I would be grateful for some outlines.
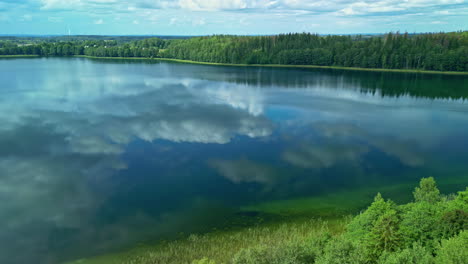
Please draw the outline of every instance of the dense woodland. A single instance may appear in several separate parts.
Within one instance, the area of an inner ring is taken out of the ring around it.
[[[48,39],[41,42],[35,41],[27,43],[23,40],[0,40],[0,55],[19,55],[64,56],[83,55],[99,57],[130,57],[169,58],[217,63],[246,64],[276,64],[332,66],[395,69],[411,69],[445,71],[468,71],[468,31],[463,32],[420,34],[410,34],[390,33],[378,36],[339,36],[335,35],[323,36],[308,33],[292,34],[285,34],[273,36],[234,36],[218,35],[206,37],[196,37],[185,39],[169,39],[153,38],[130,41],[121,41],[117,38],[107,39],[71,38],[68,42],[65,37],[54,40]]]

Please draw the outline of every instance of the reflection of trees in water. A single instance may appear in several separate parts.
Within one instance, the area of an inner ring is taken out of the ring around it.
[[[448,99],[468,99],[468,77],[464,76],[429,74],[399,73],[354,71],[323,69],[296,69],[257,67],[251,68],[208,66],[191,66],[190,67],[206,67],[211,69],[204,73],[204,78],[213,79],[257,86],[277,86],[289,88],[312,88],[316,87],[323,88],[352,89],[359,90],[366,93],[373,92],[377,92],[382,96],[396,97],[407,95],[414,97]],[[213,71],[212,75],[209,71]],[[215,72],[219,73],[217,76]]]
[[[395,97],[406,95],[416,97],[438,99],[468,99],[468,76],[462,75],[427,74],[359,71],[327,69],[286,68],[258,67],[215,66],[205,65],[196,65],[180,63],[147,61],[133,61],[111,60],[112,63],[125,64],[152,64],[166,67],[171,70],[171,74],[185,78],[192,78],[204,80],[224,81],[255,86],[297,88],[311,88],[352,89],[367,93],[371,92],[378,93],[382,96]],[[101,63],[109,63],[109,60],[92,60]]]
[[[463,99],[468,98],[468,77],[464,76],[454,76],[423,74],[376,72],[344,71],[342,70],[325,70],[269,69],[264,68],[262,69],[257,69],[256,80],[252,73],[243,73],[248,76],[245,78],[239,78],[251,84],[256,84],[276,86],[281,86],[290,88],[313,87],[348,89],[358,89],[362,92],[377,92],[382,96],[397,97],[405,95],[424,98]]]

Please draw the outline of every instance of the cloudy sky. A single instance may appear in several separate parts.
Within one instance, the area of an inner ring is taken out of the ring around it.
[[[423,32],[468,30],[468,0],[362,0],[358,1],[346,0],[0,0],[0,34],[74,34],[107,34],[122,35],[126,34],[137,35],[147,34],[162,35],[199,35],[224,33],[233,34],[267,34],[289,32],[308,32],[341,34],[346,33],[375,33],[393,31]]]

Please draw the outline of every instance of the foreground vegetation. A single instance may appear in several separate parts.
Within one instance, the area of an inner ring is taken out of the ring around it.
[[[128,58],[164,58],[211,63],[256,65],[306,65],[336,67],[349,67],[369,69],[390,69],[436,71],[449,71],[468,72],[468,32],[458,32],[454,33],[420,34],[415,35],[394,33],[371,37],[353,36],[322,36],[307,33],[297,34],[286,34],[274,36],[221,36],[199,37],[184,39],[167,39],[151,38],[125,42],[112,39],[77,39],[51,41],[23,43],[25,41],[0,41],[0,55],[76,56],[81,55],[97,57]]]
[[[326,222],[319,220],[298,220],[286,223],[278,224],[268,224],[260,226],[237,230],[214,232],[202,235],[192,235],[186,238],[168,242],[162,242],[156,246],[140,246],[129,251],[116,254],[109,255],[73,262],[73,264],[106,264],[123,263],[127,264],[146,263],[169,263],[167,264],[191,263],[195,260],[206,258],[210,259],[216,263],[230,263],[232,258],[239,252],[246,248],[253,248],[259,245],[274,247],[279,247],[286,242],[290,241],[294,241],[298,243],[307,243],[307,240],[311,237],[319,236],[325,230],[331,234],[337,234],[342,233],[346,220],[340,219],[336,219]]]
[[[258,227],[235,231],[216,232],[203,235],[193,235],[185,239],[161,243],[155,247],[145,246],[123,253],[76,261],[72,264],[98,264],[117,263],[128,264],[179,263],[206,264],[226,263],[239,264],[305,264],[309,263],[330,264],[362,263],[391,264],[407,263],[438,264],[464,264],[468,258],[468,188],[457,195],[441,196],[433,178],[424,178],[413,193],[414,201],[403,205],[398,205],[378,194],[371,205],[364,211],[353,218],[336,219],[331,221],[313,220]]]

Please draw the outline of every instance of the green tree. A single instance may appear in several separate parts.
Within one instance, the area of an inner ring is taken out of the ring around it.
[[[428,177],[430,178],[425,178],[421,179],[419,188],[417,186],[414,192],[413,192],[416,202],[425,201],[423,202],[434,203],[439,202],[441,199],[440,192],[437,187],[435,181],[433,177]]]
[[[399,216],[396,210],[388,210],[375,222],[366,242],[366,247],[368,251],[368,257],[370,262],[375,262],[380,257],[383,252],[393,252],[399,250],[402,244],[401,238],[401,234],[399,228],[399,223],[400,221]]]
[[[443,204],[432,204],[425,202],[420,202],[418,203],[414,203],[403,206],[402,219],[400,226],[400,229],[406,246],[411,246],[414,242],[418,242],[425,246],[434,247],[434,239],[440,239],[439,235],[437,231],[439,222],[443,211]]]
[[[468,230],[468,188],[464,191],[458,192],[458,194],[454,200],[448,201],[437,226],[441,237],[446,238],[452,237],[458,234],[464,230]]]
[[[348,230],[347,234],[351,239],[356,240],[361,240],[367,237],[374,227],[375,223],[384,215],[388,212],[393,210],[397,207],[393,202],[389,201],[385,201],[379,192],[374,199],[374,202],[362,213],[357,216],[348,224],[347,229]]]

